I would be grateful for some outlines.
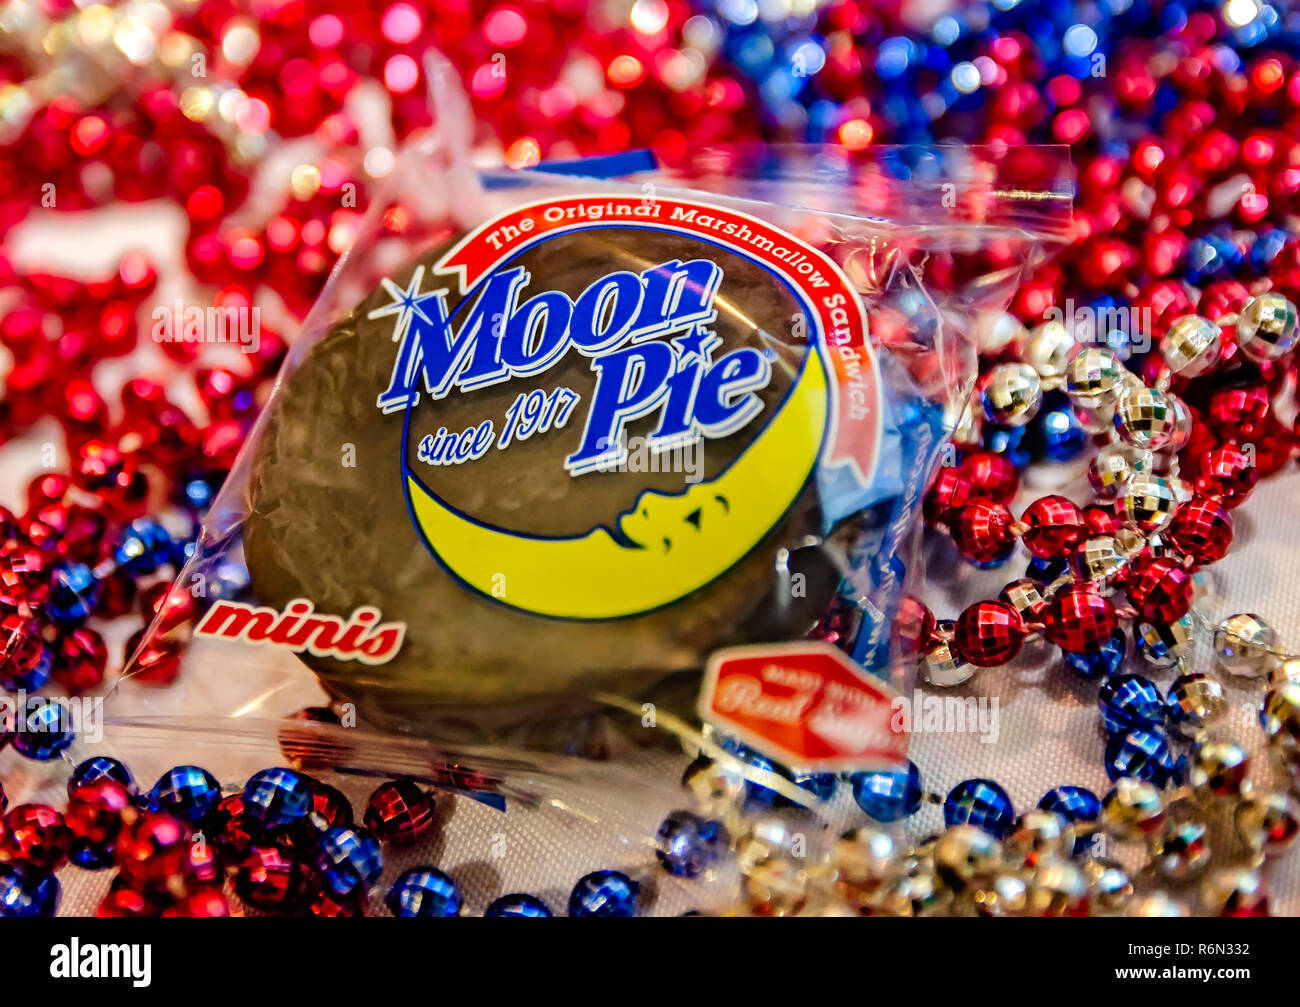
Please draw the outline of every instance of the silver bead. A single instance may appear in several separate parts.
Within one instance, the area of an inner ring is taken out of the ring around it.
[[[1013,344],[1021,345],[1029,336],[1027,328],[1017,317],[1007,312],[982,312],[977,318],[974,326],[975,342],[981,355],[990,356],[995,355]]]
[[[936,840],[932,853],[934,867],[940,879],[955,891],[961,891],[977,877],[989,874],[1001,864],[1001,849],[998,840],[978,827],[971,825],[958,825],[948,829]]]
[[[1078,347],[1073,337],[1062,321],[1048,321],[1032,329],[1019,345],[1019,358],[1030,366],[1043,378],[1063,376]]]
[[[1037,414],[1042,401],[1042,386],[1038,375],[1030,365],[1019,363],[998,364],[981,376],[977,388],[984,415],[989,421],[1001,426],[1018,427],[1025,425]]]
[[[1134,475],[1120,492],[1127,520],[1134,526],[1144,532],[1156,532],[1168,526],[1172,521],[1178,507],[1178,500],[1174,488],[1165,478],[1152,474],[1140,473]]]
[[[682,779],[682,785],[695,796],[697,802],[711,814],[722,815],[734,807],[744,788],[746,781],[741,774],[727,768],[723,764],[702,755],[687,767]]]
[[[1171,668],[1187,655],[1194,637],[1194,627],[1190,613],[1170,624],[1154,624],[1139,620],[1134,623],[1134,635],[1140,654],[1147,663],[1156,668]]]
[[[1300,682],[1300,657],[1293,656],[1269,668],[1268,675],[1268,685],[1271,690],[1283,684],[1288,683]]]
[[[1279,855],[1291,847],[1300,829],[1300,804],[1289,794],[1282,791],[1270,791],[1250,796],[1238,805],[1235,814],[1235,825],[1238,835],[1252,852],[1269,856]]]
[[[1088,472],[1089,481],[1097,495],[1107,498],[1116,498],[1124,486],[1138,472],[1154,472],[1155,460],[1151,450],[1125,443],[1113,443],[1100,448],[1090,464]]]
[[[1114,418],[1115,427],[1122,439],[1131,445],[1158,451],[1172,440],[1177,430],[1179,420],[1174,405],[1166,395],[1157,389],[1144,387],[1140,388],[1130,388],[1121,393]]]
[[[1029,578],[1020,578],[1007,584],[999,594],[1000,600],[1016,609],[1023,621],[1030,622],[1038,621],[1046,604],[1038,583]]]
[[[1295,747],[1300,741],[1300,683],[1284,683],[1271,690],[1265,695],[1260,719],[1265,731],[1273,745]]]
[[[1160,350],[1166,363],[1174,373],[1189,377],[1194,377],[1209,371],[1218,361],[1221,349],[1221,332],[1219,326],[1208,319],[1195,315],[1186,315],[1175,320],[1160,341]]]
[[[874,826],[864,826],[844,834],[835,844],[831,852],[831,862],[835,872],[835,887],[854,908],[861,910],[867,908],[870,899],[887,883],[905,872],[904,850],[889,832]]]
[[[1129,902],[1125,915],[1131,918],[1183,918],[1191,915],[1187,906],[1161,890],[1148,894],[1140,895]]]
[[[1101,824],[1118,839],[1125,840],[1142,839],[1153,834],[1162,827],[1166,814],[1164,799],[1160,789],[1150,782],[1124,776],[1117,781],[1113,789],[1103,798],[1100,819]]]
[[[1004,862],[1011,866],[1032,865],[1045,857],[1067,855],[1073,844],[1073,836],[1065,819],[1055,812],[1035,809],[1024,813],[1018,818],[1012,831],[1003,839],[1002,846]]]
[[[782,856],[758,862],[745,871],[741,881],[742,893],[750,909],[757,915],[773,917],[796,914],[804,905],[809,893],[809,879],[807,871],[802,865]]]
[[[1190,439],[1194,423],[1193,415],[1187,405],[1181,397],[1171,392],[1166,392],[1165,396],[1172,406],[1174,415],[1174,423],[1170,438],[1164,447],[1166,451],[1172,454],[1180,451],[1186,446]]]
[[[1251,298],[1240,310],[1236,327],[1238,346],[1246,356],[1257,362],[1264,362],[1279,359],[1294,350],[1297,340],[1297,312],[1295,306],[1284,296],[1275,292],[1266,292]]]
[[[1029,876],[1026,897],[1025,915],[1036,917],[1057,917],[1086,915],[1089,905],[1090,888],[1084,873],[1072,862],[1061,857],[1047,856],[1040,862]]]
[[[1261,874],[1254,868],[1241,865],[1217,868],[1206,877],[1200,888],[1201,907],[1208,915],[1267,915],[1267,894]]]
[[[1086,409],[1100,409],[1108,404],[1113,405],[1123,384],[1123,373],[1126,369],[1113,352],[1107,349],[1089,348],[1078,353],[1069,364],[1066,380],[1067,393],[1074,405]]]
[[[1116,538],[1110,535],[1098,535],[1086,539],[1077,550],[1073,558],[1074,567],[1082,578],[1091,582],[1107,580],[1117,574],[1127,564],[1127,556],[1118,544]]]
[[[936,686],[943,687],[952,687],[963,683],[970,679],[978,669],[959,656],[950,642],[941,640],[934,643],[922,653],[919,662],[925,680]]]
[[[1206,825],[1200,821],[1168,819],[1151,845],[1152,862],[1159,874],[1170,881],[1182,882],[1192,880],[1202,875],[1209,865],[1211,857]]]
[[[972,893],[971,901],[976,913],[982,917],[1017,917],[1023,915],[1026,909],[1028,900],[1028,882],[1019,872],[1007,870],[1000,870],[981,883],[979,889]]]
[[[777,813],[765,813],[757,816],[752,820],[747,831],[738,837],[735,848],[737,865],[743,874],[759,863],[769,860],[787,858],[798,852],[798,844],[804,841],[804,834],[793,827],[791,823]]]
[[[1168,703],[1177,709],[1176,717],[1172,712],[1170,718],[1178,732],[1190,737],[1222,718],[1228,707],[1222,684],[1215,678],[1200,671],[1178,676],[1170,686],[1168,692]]]
[[[1188,781],[1200,801],[1210,803],[1220,800],[1238,798],[1248,791],[1250,762],[1248,753],[1240,744],[1228,739],[1205,738],[1195,742],[1188,755]]]
[[[953,902],[952,892],[940,882],[933,870],[927,867],[920,867],[914,871],[893,880],[872,900],[872,911],[877,914],[899,917],[915,917],[941,915]]]
[[[1263,677],[1271,664],[1277,660],[1278,641],[1276,631],[1260,617],[1252,613],[1241,613],[1229,617],[1220,624],[1214,635],[1214,648],[1217,666],[1228,673],[1251,678]]]
[[[1134,889],[1133,883],[1129,875],[1120,864],[1105,858],[1089,857],[1080,862],[1079,866],[1088,884],[1093,904],[1101,909],[1113,912],[1125,909],[1133,895]]]

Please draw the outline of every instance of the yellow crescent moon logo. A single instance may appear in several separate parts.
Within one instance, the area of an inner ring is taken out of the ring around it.
[[[617,520],[623,543],[602,526],[578,537],[530,537],[477,523],[442,502],[408,474],[407,485],[412,511],[430,546],[449,571],[476,590],[513,608],[557,618],[596,620],[635,615],[667,605],[707,585],[742,560],[783,517],[801,493],[817,462],[828,426],[828,373],[817,346],[809,346],[802,370],[767,428],[723,473],[673,496],[648,491]]]

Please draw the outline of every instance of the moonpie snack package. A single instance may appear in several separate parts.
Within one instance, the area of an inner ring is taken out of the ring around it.
[[[706,667],[716,681],[718,656],[836,651],[837,676],[907,688],[899,607],[914,571],[919,504],[974,380],[976,315],[1002,309],[1017,283],[1069,224],[1071,182],[1060,148],[877,148],[858,153],[799,147],[699,151],[672,165],[639,155],[520,172],[472,170],[467,159],[468,112],[444,73],[437,128],[405,152],[296,338],[273,394],[205,521],[199,544],[172,589],[194,594],[199,615],[181,626],[159,616],[136,656],[179,651],[180,681],[148,699],[155,714],[286,716],[312,682],[365,723],[463,744],[514,739],[569,749],[576,721],[593,710],[655,698],[690,721]],[[207,590],[228,563],[247,569],[244,591]],[[743,696],[748,680],[727,686],[736,703],[759,709],[781,696]]]

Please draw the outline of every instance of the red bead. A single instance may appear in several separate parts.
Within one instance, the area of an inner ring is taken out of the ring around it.
[[[1233,541],[1233,523],[1230,513],[1224,506],[1214,499],[1198,497],[1179,508],[1170,528],[1168,534],[1174,545],[1184,554],[1195,560],[1198,565],[1207,565],[1218,561],[1226,555]]]
[[[1227,508],[1234,508],[1244,501],[1260,478],[1260,471],[1251,455],[1234,444],[1228,444],[1204,453],[1197,462],[1196,490],[1201,494],[1220,498]]]
[[[1050,600],[1044,613],[1044,635],[1061,649],[1073,653],[1083,653],[1093,650],[1111,638],[1118,624],[1116,611],[1109,599],[1082,585],[1074,585],[1060,591]]]
[[[1108,535],[1114,535],[1122,526],[1122,521],[1113,510],[1097,505],[1090,505],[1082,509],[1082,515],[1087,531],[1087,536]]]
[[[279,744],[288,764],[297,769],[313,769],[326,768],[343,760],[348,755],[348,746],[340,740],[339,733],[306,727],[282,729],[279,733]],[[310,707],[296,712],[287,719],[336,726],[340,724],[339,717],[327,707]]]
[[[27,490],[28,513],[33,513],[50,504],[61,503],[71,484],[70,476],[52,473],[35,477],[29,484]]]
[[[954,543],[961,555],[972,562],[980,564],[994,564],[1006,559],[1014,549],[1015,537],[1011,529],[1012,521],[1011,514],[1003,504],[984,498],[976,498],[960,509],[951,521],[951,529]]]
[[[965,505],[974,494],[969,481],[961,475],[955,466],[945,466],[940,468],[934,482],[924,498],[923,511],[925,521],[932,526],[947,526],[954,512]]]
[[[1030,526],[1022,536],[1022,540],[1029,551],[1035,556],[1042,559],[1054,559],[1063,557],[1074,550],[1089,531],[1079,507],[1067,498],[1059,495],[1049,495],[1032,502],[1022,515],[1022,522]]]
[[[1172,558],[1165,557],[1143,558],[1133,562],[1126,580],[1126,588],[1129,599],[1146,621],[1158,624],[1174,623],[1189,611],[1193,598],[1193,586],[1191,574]]]
[[[181,648],[179,643],[158,635],[153,636],[148,643],[144,642],[147,629],[141,629],[130,637],[124,649],[124,673],[137,683],[158,686],[168,685],[174,682],[178,676],[181,659]]]
[[[101,635],[90,627],[77,627],[60,635],[53,644],[54,654],[53,676],[56,681],[70,691],[79,692],[95,688],[103,683],[107,659],[107,647]]]
[[[979,667],[994,667],[1009,662],[1019,653],[1025,632],[1019,613],[1011,606],[999,601],[981,601],[966,608],[957,619],[954,628],[954,641],[958,650],[967,661]]]
[[[293,858],[292,851],[277,846],[263,845],[254,847],[246,856],[237,870],[234,883],[235,891],[242,900],[255,909],[278,914],[292,913],[303,906],[313,893],[311,872]]]
[[[243,794],[232,794],[223,798],[204,823],[205,831],[220,857],[228,864],[237,863],[243,859],[261,835],[260,827],[244,810]]]
[[[47,559],[43,552],[16,540],[11,540],[0,546],[0,606],[10,609],[16,609],[25,604],[38,609],[48,597],[50,587],[47,574]]]
[[[353,824],[353,813],[351,805],[346,796],[335,788],[313,780],[312,789],[312,808],[308,816],[309,823],[316,831],[321,832],[333,827],[345,827]]]
[[[985,497],[1006,505],[1014,497],[1019,485],[1019,475],[1010,461],[1003,455],[987,451],[978,451],[967,455],[958,466],[958,472],[971,484],[973,496]]]
[[[53,872],[66,858],[72,837],[62,815],[51,806],[39,804],[23,804],[15,807],[6,815],[4,833],[0,840],[0,861],[25,865],[42,872]]]
[[[1262,431],[1270,414],[1271,405],[1267,388],[1261,383],[1234,388],[1221,388],[1214,391],[1209,400],[1205,415],[1212,430],[1223,439],[1251,439]]]
[[[934,630],[935,618],[929,608],[913,595],[905,595],[900,601],[897,615],[894,622],[894,635],[905,654],[916,654]]]
[[[162,915],[166,917],[201,918],[226,918],[231,915],[229,905],[225,896],[219,887],[208,886],[182,898],[164,911]]]
[[[170,879],[181,874],[186,869],[192,840],[191,827],[168,815],[146,811],[141,813],[128,823],[119,836],[116,845],[116,859],[120,874],[127,883],[142,888],[165,889]]]
[[[434,805],[428,794],[411,780],[398,780],[383,784],[371,794],[364,817],[365,826],[381,840],[398,845],[404,845],[415,841],[425,834],[434,824]]]
[[[169,582],[160,582],[142,591],[139,598],[140,607],[146,626],[153,624],[155,632],[169,635],[191,623],[195,615],[195,597],[182,587],[175,587]]]
[[[65,817],[67,825],[74,840],[97,846],[105,845],[116,839],[124,824],[124,815],[135,808],[133,796],[128,788],[116,780],[101,778],[90,782],[75,785],[70,792]]]
[[[28,687],[37,688],[45,683],[46,672],[42,668],[49,659],[48,649],[35,620],[31,616],[15,613],[4,617],[0,622],[0,682],[6,683],[6,687],[15,690]]]
[[[97,906],[95,916],[103,918],[122,918],[157,917],[161,915],[168,901],[166,897],[158,893],[142,890],[123,884],[115,884]]]
[[[327,888],[324,888],[313,897],[307,911],[313,916],[323,918],[346,917],[364,917],[364,900],[355,892],[340,896]]]

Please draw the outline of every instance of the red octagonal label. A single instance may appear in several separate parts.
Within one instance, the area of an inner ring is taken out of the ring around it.
[[[724,649],[713,654],[707,666],[698,709],[703,720],[759,752],[787,766],[804,770],[860,770],[897,767],[906,760],[908,735],[892,726],[895,691],[867,674],[839,649],[826,642],[810,641]]]

